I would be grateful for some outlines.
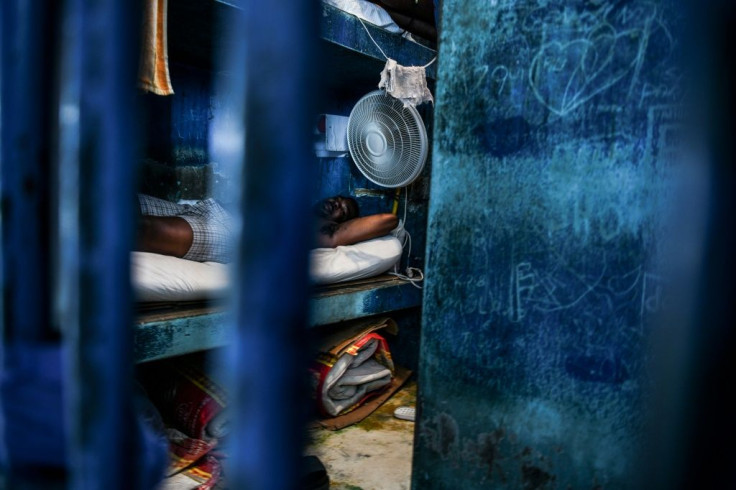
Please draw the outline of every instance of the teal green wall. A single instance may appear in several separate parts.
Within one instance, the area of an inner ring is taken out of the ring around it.
[[[434,155],[427,240],[427,279],[424,299],[419,381],[420,389],[413,483],[419,489],[633,488],[645,442],[652,320],[662,307],[664,241],[672,182],[672,162],[680,120],[675,17],[663,2],[446,0],[443,6],[434,131]]]

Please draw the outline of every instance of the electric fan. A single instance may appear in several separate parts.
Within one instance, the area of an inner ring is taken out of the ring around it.
[[[350,114],[347,127],[348,148],[355,165],[366,178],[374,183],[387,188],[398,188],[406,186],[418,177],[426,162],[428,150],[428,140],[426,130],[418,111],[412,106],[405,107],[402,102],[379,89],[367,94],[357,102]]]

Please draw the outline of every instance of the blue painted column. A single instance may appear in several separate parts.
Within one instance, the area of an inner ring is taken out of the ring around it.
[[[227,472],[229,487],[258,490],[296,489],[308,402],[304,343],[308,295],[307,252],[312,240],[310,208],[314,172],[310,152],[310,135],[315,97],[313,54],[317,36],[316,3],[297,0],[278,0],[270,2],[245,2],[242,14],[233,13],[230,19],[236,37],[227,58],[226,92],[231,97],[232,125],[224,124],[211,140],[224,157],[223,164],[233,170],[243,164],[241,206],[242,225],[233,308],[236,331],[236,340],[228,358],[227,368],[233,379],[233,423],[232,455]]]
[[[133,241],[136,184],[139,155],[139,136],[136,129],[136,71],[138,64],[138,32],[140,13],[137,2],[71,0],[64,7],[59,98],[60,151],[59,164],[59,310],[68,355],[66,383],[67,419],[69,426],[69,486],[77,489],[149,488],[163,473],[163,460],[143,451],[134,415],[132,340],[132,297],[130,285],[129,256]]]
[[[0,3],[0,185],[1,189],[0,216],[2,295],[0,302],[0,473],[9,487],[21,484],[31,476],[42,482],[44,477],[34,470],[40,467],[63,467],[65,455],[63,417],[59,407],[61,395],[61,361],[59,349],[59,332],[52,324],[52,273],[51,193],[52,183],[52,139],[55,115],[51,106],[54,96],[55,45],[57,8],[40,1],[9,1]]]
[[[55,30],[53,20],[55,10],[46,8],[45,2],[31,1],[9,1],[2,4],[2,172],[0,179],[2,186],[2,226],[4,326],[6,339],[13,342],[37,342],[49,337],[50,331],[50,221],[50,157],[53,114],[49,107],[53,97],[52,79],[54,71],[53,47]]]
[[[648,418],[653,396],[653,336],[684,336],[682,332],[654,321],[662,311],[671,241],[697,250],[699,235],[694,233],[687,242],[668,228],[676,175],[692,170],[678,162],[685,152],[678,146],[682,119],[677,33],[680,14],[670,2],[566,2],[446,0],[443,4],[434,134],[434,155],[427,241],[427,262],[419,378],[419,415],[413,473],[414,489],[635,488],[646,460]],[[680,220],[700,221],[704,195],[702,188],[690,195],[688,212],[678,208]]]

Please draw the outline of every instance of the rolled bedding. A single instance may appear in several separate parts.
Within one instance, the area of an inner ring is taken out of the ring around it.
[[[386,339],[375,331],[375,328],[349,336],[347,340],[334,348],[319,354],[312,370],[315,383],[315,398],[321,415],[334,417],[351,411],[360,406],[369,399],[382,393],[383,389],[391,384],[395,370],[394,365]],[[388,320],[381,327],[395,326],[392,321]]]

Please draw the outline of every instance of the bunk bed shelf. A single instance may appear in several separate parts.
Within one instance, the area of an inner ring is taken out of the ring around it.
[[[165,304],[157,308],[150,308],[140,311],[134,325],[134,360],[140,363],[221,347],[228,345],[232,337],[226,310],[223,305],[204,305],[200,303]],[[311,297],[308,327],[312,328],[367,316],[378,315],[419,306],[421,302],[421,290],[407,282],[391,276],[384,275],[369,280],[357,281],[321,288]]]
[[[313,296],[311,300],[311,313],[308,326],[312,327],[331,324],[363,317],[388,313],[409,308],[420,306],[422,298],[422,290],[408,282],[392,276],[384,275],[369,281],[359,281],[342,285],[334,290],[330,288],[322,290]]]
[[[320,36],[325,41],[326,55],[332,62],[323,68],[333,71],[344,83],[354,76],[355,81],[369,81],[375,85],[378,81],[378,75],[386,60],[370,38],[370,35],[387,55],[405,66],[428,64],[436,55],[433,43],[414,36],[414,40],[405,38],[366,22],[364,28],[357,17],[328,4],[320,2],[319,19]],[[183,0],[169,4],[169,25],[177,27],[169,30],[169,51],[170,59],[212,68],[213,53],[216,47],[212,40],[215,32],[223,39],[227,38],[226,31],[229,27],[225,22],[235,9],[241,9],[244,2],[240,0],[216,0],[212,3],[199,0]],[[427,67],[427,77],[433,81],[436,77],[436,63]]]
[[[134,360],[139,363],[161,359],[224,346],[228,344],[231,337],[227,319],[227,314],[224,307],[204,307],[196,305],[165,308],[159,311],[144,312],[139,315],[134,325]]]
[[[358,70],[363,74],[362,79],[378,83],[378,76],[386,59],[373,41],[374,40],[388,56],[405,66],[427,65],[436,55],[436,51],[420,40],[410,40],[363,21],[364,27],[358,18],[329,4],[321,3],[320,28],[321,37],[327,44],[341,49],[329,49],[331,56],[337,56],[337,59],[331,58],[333,64],[338,65],[341,72],[341,79],[344,84],[343,73]],[[426,68],[428,79],[436,79],[436,62]],[[340,50],[360,55],[351,57],[341,56]],[[365,63],[371,59],[376,63]],[[377,65],[379,70],[375,71]]]

